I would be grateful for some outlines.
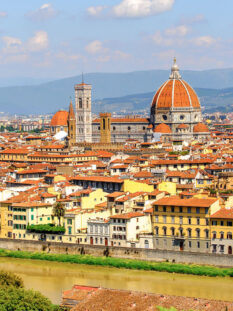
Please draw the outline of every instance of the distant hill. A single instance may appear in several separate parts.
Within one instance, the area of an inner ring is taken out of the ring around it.
[[[169,76],[169,71],[163,70],[155,70],[151,71],[142,71],[127,73],[91,73],[85,75],[85,82],[93,85],[93,100],[95,101],[94,108],[97,111],[109,111],[120,110],[116,107],[123,102],[128,104],[127,110],[144,109],[141,107],[147,103],[147,108],[151,100],[153,93]],[[70,96],[74,99],[74,85],[81,81],[81,76],[77,76],[69,78],[62,79],[37,85],[2,87],[0,89],[0,111],[19,114],[42,113],[52,113],[61,108],[67,108]],[[219,107],[224,109],[228,109],[225,105],[230,105],[233,101],[233,69],[215,69],[217,70],[195,71],[185,71],[181,72],[183,78],[195,88],[196,88],[199,96],[201,97],[202,105],[207,106]],[[129,94],[140,94],[138,95],[131,95],[128,97]]]
[[[112,111],[126,113],[132,113],[136,111],[139,112],[143,112],[145,111],[149,112],[149,108],[155,92],[148,92],[150,93],[137,94],[129,95],[121,97],[113,98],[107,98],[100,100],[95,101],[93,106],[93,110],[98,113],[101,112]],[[199,97],[203,111],[209,113],[218,111],[223,112],[229,112],[233,111],[233,88],[223,89],[216,89],[194,88]]]

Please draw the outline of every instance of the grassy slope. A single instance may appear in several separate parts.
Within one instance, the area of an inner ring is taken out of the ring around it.
[[[87,255],[80,255],[60,254],[38,253],[19,251],[13,251],[2,249],[0,249],[0,257],[9,257],[27,259],[47,260],[50,261],[65,262],[79,264],[83,264],[101,266],[106,266],[110,267],[131,269],[140,270],[160,271],[163,272],[176,273],[197,275],[212,276],[210,277],[219,276],[224,277],[229,276],[233,277],[233,268],[221,268],[210,266],[189,265],[185,264],[178,264],[163,262],[151,262],[136,260],[132,260],[116,258],[106,257],[95,257]]]

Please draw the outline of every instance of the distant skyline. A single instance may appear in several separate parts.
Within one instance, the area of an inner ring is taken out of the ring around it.
[[[9,0],[1,3],[0,8],[0,79],[7,78],[29,77],[39,79],[57,79],[81,74],[83,72],[125,72],[142,70],[169,69],[175,55],[181,69],[198,70],[233,67],[233,0],[227,0],[102,0],[56,0],[52,1],[28,0]]]

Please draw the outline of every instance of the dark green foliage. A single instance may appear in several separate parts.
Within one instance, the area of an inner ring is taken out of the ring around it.
[[[4,271],[0,271],[0,286],[12,286],[18,288],[22,288],[23,286],[23,280],[18,276],[10,272]]]
[[[66,262],[78,264],[96,265],[130,269],[141,270],[159,271],[164,272],[196,275],[209,276],[213,277],[217,276],[226,277],[226,276],[233,277],[233,268],[222,268],[211,266],[190,265],[186,264],[177,264],[166,262],[155,262],[135,260],[107,257],[95,257],[88,255],[80,255],[58,254],[38,253],[19,251],[11,251],[3,249],[0,249],[0,257],[8,257],[30,259],[45,260],[57,262]]]
[[[44,224],[40,225],[28,225],[27,228],[28,231],[38,233],[49,233],[60,234],[65,233],[65,228],[62,226],[55,226],[52,224]]]
[[[49,300],[42,295],[38,292],[35,292],[30,290],[26,290],[22,288],[16,288],[11,286],[9,287],[4,287],[0,288],[0,311],[54,311],[54,307]]]

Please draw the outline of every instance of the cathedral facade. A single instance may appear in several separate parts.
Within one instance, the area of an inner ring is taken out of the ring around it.
[[[71,102],[68,114],[62,111],[56,113],[52,119],[51,124],[51,133],[56,132],[56,124],[57,120],[62,120],[63,128],[67,129],[69,140],[72,136],[72,143],[89,142],[95,143],[100,142],[112,143],[117,142],[123,142],[128,139],[132,139],[144,142],[152,141],[157,133],[162,135],[168,141],[190,140],[194,138],[201,139],[205,138],[209,133],[208,127],[202,122],[201,106],[197,95],[191,86],[181,78],[178,65],[176,63],[176,59],[174,59],[169,79],[162,84],[153,97],[150,107],[150,118],[129,117],[119,118],[112,118],[110,113],[102,113],[99,118],[93,120],[91,112],[91,85],[83,83],[75,85],[75,113]],[[59,119],[59,113],[62,115]]]

